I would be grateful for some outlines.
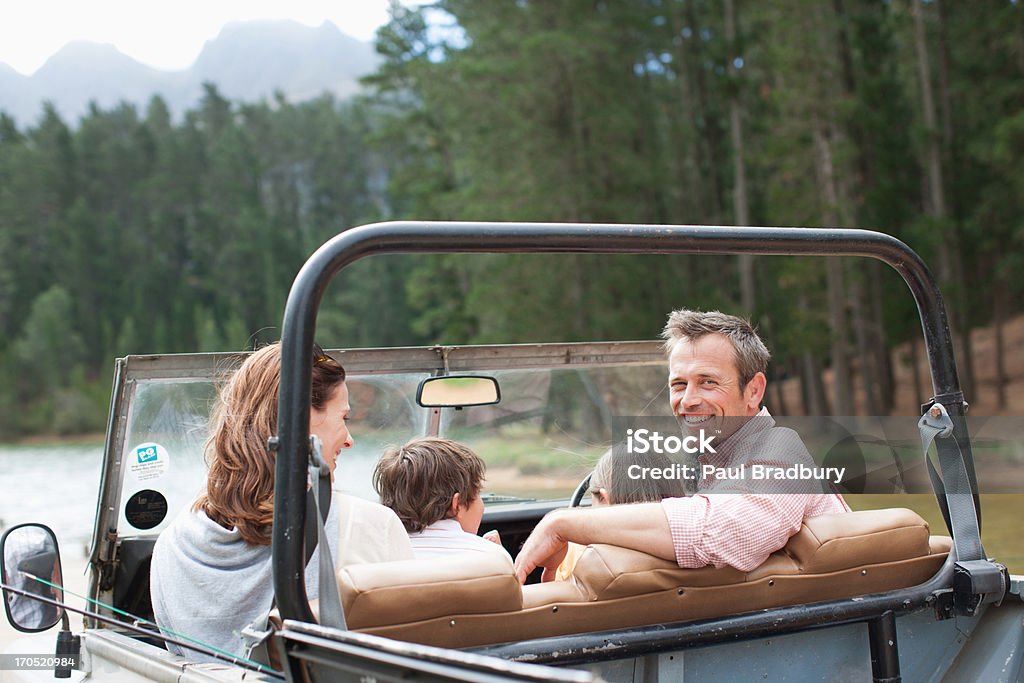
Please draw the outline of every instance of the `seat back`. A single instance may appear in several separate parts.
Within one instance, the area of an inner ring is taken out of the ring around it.
[[[482,614],[515,612],[522,608],[522,592],[509,559],[503,553],[457,553],[439,560],[413,560],[346,566],[338,571],[339,588],[348,626],[354,629],[417,621],[450,614]]]
[[[592,545],[582,554],[573,573],[574,577],[591,600],[614,599],[680,587],[728,586],[752,582],[767,576],[806,576],[840,571],[870,564],[889,563],[929,555],[929,526],[915,513],[907,509],[894,508],[825,515],[804,520],[800,530],[790,538],[785,547],[770,556],[763,564],[747,573],[730,567],[705,567],[694,569],[681,569],[675,563],[640,552],[615,546]]]
[[[629,549],[604,545],[591,545],[581,556],[570,580],[522,587],[515,580],[510,563],[504,557],[453,556],[437,562],[404,562],[349,567],[339,573],[339,585],[350,628],[402,640],[445,647],[464,647],[568,634],[708,618],[786,605],[838,599],[916,585],[930,578],[940,567],[950,546],[949,538],[930,537],[927,523],[909,509],[893,509],[830,515],[808,519],[786,545],[753,571],[743,572],[729,567],[681,569],[675,563]]]

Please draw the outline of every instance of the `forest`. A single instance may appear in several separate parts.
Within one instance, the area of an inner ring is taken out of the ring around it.
[[[49,104],[26,126],[0,113],[0,254],[0,439],[103,431],[114,358],[128,354],[241,350],[277,338],[289,284],[305,258],[325,240],[351,226],[392,219],[858,227],[883,231],[904,240],[924,257],[941,284],[957,340],[961,382],[971,391],[970,328],[990,325],[996,330],[996,382],[987,388],[1005,400],[1003,324],[1024,307],[1024,6],[1015,0],[921,1],[563,0],[443,0],[412,9],[396,3],[376,39],[382,63],[354,100],[230,102],[209,83],[201,100],[179,121],[158,96],[141,111],[128,103],[65,122]],[[670,309],[684,305],[750,315],[771,340],[774,373],[801,378],[803,403],[790,412],[853,414],[854,382],[878,416],[892,409],[893,347],[920,332],[911,298],[896,274],[869,260],[748,257],[408,255],[366,258],[335,279],[321,309],[316,336],[329,347],[654,338]]]

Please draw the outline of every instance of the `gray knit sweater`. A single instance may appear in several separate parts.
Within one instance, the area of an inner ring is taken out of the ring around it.
[[[212,520],[203,512],[184,509],[160,536],[154,548],[151,569],[151,597],[157,624],[166,635],[181,634],[217,649],[242,656],[246,647],[239,632],[269,610],[273,599],[273,589],[270,546],[252,546],[242,540],[237,529],[227,530]],[[318,598],[318,547],[307,566],[305,576],[307,594],[310,600]],[[335,558],[338,532],[337,506],[332,504],[326,526],[329,545]],[[168,644],[168,650],[196,661],[217,661],[212,658]]]

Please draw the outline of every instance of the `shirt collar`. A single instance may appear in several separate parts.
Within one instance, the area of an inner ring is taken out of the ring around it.
[[[460,532],[464,532],[458,520],[453,518],[445,518],[428,525],[428,528],[443,530],[447,532],[452,532],[456,531]]]
[[[774,419],[766,408],[762,407],[758,413],[748,419],[732,434],[722,441],[716,444],[716,452],[701,454],[698,458],[699,463],[723,467],[728,466],[740,444],[760,432],[776,426]]]

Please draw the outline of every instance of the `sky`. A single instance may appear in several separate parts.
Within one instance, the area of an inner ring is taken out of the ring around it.
[[[291,19],[309,26],[317,26],[329,19],[344,33],[364,41],[372,40],[376,29],[387,21],[388,0],[172,0],[0,0],[0,60],[24,75],[31,75],[51,56],[69,42],[80,40],[112,44],[123,53],[146,65],[167,70],[185,69],[193,63],[206,41],[215,37],[227,22],[264,19]]]

